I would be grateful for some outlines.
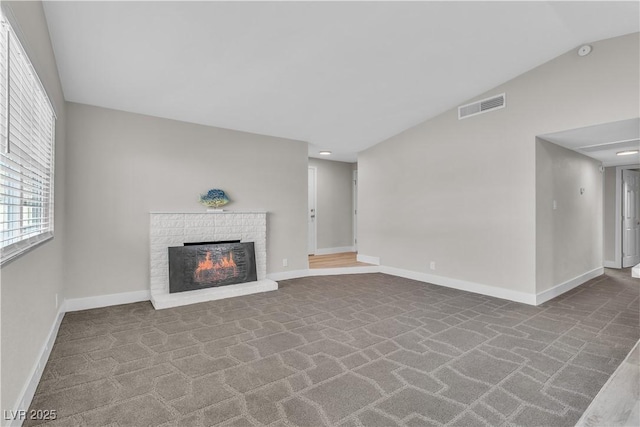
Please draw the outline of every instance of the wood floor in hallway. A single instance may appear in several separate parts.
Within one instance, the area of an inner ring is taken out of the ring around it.
[[[325,255],[309,255],[309,269],[332,268],[350,267],[363,266],[370,266],[371,264],[360,262],[357,261],[357,252],[344,252],[346,253],[341,253]]]

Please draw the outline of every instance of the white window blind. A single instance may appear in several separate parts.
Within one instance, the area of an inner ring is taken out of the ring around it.
[[[43,87],[23,48],[6,18],[2,15],[0,42],[0,216],[0,262],[4,263],[45,240],[53,237],[53,193],[55,116],[54,111]]]

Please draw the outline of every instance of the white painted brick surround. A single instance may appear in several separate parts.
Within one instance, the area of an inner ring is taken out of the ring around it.
[[[266,212],[262,211],[245,212],[170,213],[150,213],[150,288],[152,302],[156,308],[164,308],[181,305],[277,289],[277,283],[266,279]],[[256,261],[256,269],[258,281],[247,284],[234,285],[169,294],[168,247],[181,246],[187,242],[238,240],[245,242],[254,242]]]

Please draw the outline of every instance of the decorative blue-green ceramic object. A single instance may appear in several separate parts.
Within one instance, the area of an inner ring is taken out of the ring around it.
[[[211,189],[205,194],[200,194],[200,203],[205,206],[211,208],[217,209],[225,205],[231,201],[229,199],[223,190],[217,189]]]

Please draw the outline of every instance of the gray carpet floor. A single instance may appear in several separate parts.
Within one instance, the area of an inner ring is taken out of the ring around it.
[[[134,426],[285,425],[314,426],[428,426],[573,425],[640,337],[639,312],[640,280],[631,278],[629,270],[611,271],[541,306],[535,307],[381,274],[327,276],[281,281],[279,291],[158,311],[146,302],[66,314],[30,409],[56,410],[59,418],[47,425]],[[35,425],[41,421],[29,420],[24,425]]]

